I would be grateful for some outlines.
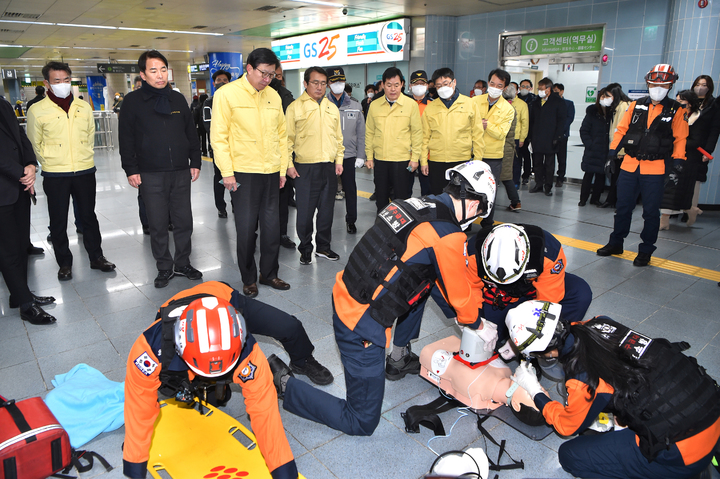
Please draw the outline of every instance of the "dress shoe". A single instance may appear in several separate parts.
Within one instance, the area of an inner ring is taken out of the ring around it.
[[[273,382],[279,399],[284,398],[285,388],[289,377],[294,377],[292,370],[279,358],[275,354],[271,354],[267,359],[273,378]]]
[[[259,279],[259,283],[264,285],[269,286],[277,290],[289,290],[291,286],[286,282],[279,278],[268,279],[264,279],[261,274]]]
[[[300,262],[303,265],[310,265],[312,262],[312,254],[311,252],[307,252],[305,253],[301,253]]]
[[[58,280],[63,281],[71,280],[72,278],[72,271],[70,266],[64,266],[59,269],[58,274]]]
[[[154,286],[157,288],[162,288],[166,287],[169,283],[170,279],[174,277],[175,273],[171,270],[159,270],[157,276],[154,281]]]
[[[46,325],[51,324],[56,322],[56,318],[46,312],[37,304],[33,303],[30,308],[20,313],[21,319],[35,325]]]
[[[523,177],[521,184],[523,185],[527,185],[529,182],[529,180],[524,178]]]
[[[316,251],[315,254],[316,256],[321,257],[327,259],[331,261],[336,261],[340,259],[340,256],[336,253],[330,249],[328,249],[324,251]]]
[[[590,204],[593,205],[597,206],[595,207],[600,207],[601,205],[600,201],[598,200],[590,200]]]
[[[639,267],[643,267],[648,265],[651,259],[652,254],[650,254],[639,252],[633,262],[633,265]]]
[[[227,219],[228,217],[227,211],[218,211],[218,218],[223,219]]]
[[[44,253],[44,249],[39,247],[33,246],[35,245],[30,244],[27,249],[27,254],[30,255],[43,255]]]
[[[597,206],[600,208],[615,208],[615,204],[606,201],[599,205]]]
[[[332,383],[334,379],[332,373],[327,368],[323,366],[312,356],[311,356],[305,360],[303,367],[291,362],[290,367],[295,374],[306,375],[314,384],[321,385],[327,385]]]
[[[544,195],[549,197],[552,196],[553,196],[553,192],[549,189],[545,189],[544,191]]]
[[[258,291],[257,284],[253,283],[249,285],[243,285],[243,294],[249,298],[253,298],[257,296],[258,295]]]
[[[375,201],[376,199],[376,193],[373,193],[369,198],[368,197],[369,201]]]
[[[91,261],[90,265],[91,269],[95,269],[100,270],[103,272],[109,272],[113,271],[116,267],[113,263],[109,262],[103,255],[101,257],[93,261]]]
[[[565,179],[557,178],[555,184],[555,186],[559,188],[563,186],[564,180]]]
[[[578,206],[583,207],[586,205],[586,201],[582,200],[581,199],[578,203]]]
[[[529,193],[536,193],[544,191],[542,185],[538,184],[536,184],[531,188],[529,189]]]
[[[354,223],[347,222],[349,223],[346,224],[347,228],[347,232],[350,234],[355,234],[357,233],[357,229]]]
[[[280,245],[285,248],[294,250],[296,247],[296,243],[291,240],[288,235],[282,235],[280,239]]]
[[[40,296],[36,296],[35,294],[31,293],[32,298],[34,303],[40,306],[45,306],[51,304],[55,302],[55,298],[52,296],[48,296],[44,297]],[[9,301],[9,307],[13,309],[20,307],[20,303],[19,305],[11,295]]]
[[[174,274],[177,275],[184,276],[191,280],[200,280],[203,276],[202,272],[201,272],[189,264],[181,268],[175,267],[174,270]]]
[[[142,226],[142,230],[144,235],[150,235],[150,230],[149,226]]]
[[[509,205],[508,208],[509,211],[518,211],[522,209],[521,202],[517,202],[517,203]]]
[[[596,251],[596,255],[600,256],[621,255],[624,251],[622,245],[614,244],[609,243]]]

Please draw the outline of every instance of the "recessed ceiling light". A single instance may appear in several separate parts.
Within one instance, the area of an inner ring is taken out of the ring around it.
[[[155,7],[145,7],[145,9],[150,10],[154,10],[157,8]]]

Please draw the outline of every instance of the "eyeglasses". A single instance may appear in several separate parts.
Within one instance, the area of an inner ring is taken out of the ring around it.
[[[274,77],[275,77],[275,72],[266,72],[259,69],[254,69],[257,71],[261,74],[263,79],[270,79]]]
[[[325,88],[327,86],[327,82],[323,82],[315,80],[316,81],[311,81],[307,83],[311,85],[314,87],[321,87]]]

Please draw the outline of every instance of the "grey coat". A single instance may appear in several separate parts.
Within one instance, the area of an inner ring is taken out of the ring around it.
[[[360,158],[365,159],[365,121],[360,102],[345,93],[342,98],[342,102],[339,108],[343,138],[343,142],[345,149],[344,158]],[[327,95],[328,99],[335,104],[335,98],[330,91]]]

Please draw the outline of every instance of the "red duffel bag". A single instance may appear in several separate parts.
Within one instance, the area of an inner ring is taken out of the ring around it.
[[[72,452],[68,435],[40,397],[36,397],[17,402],[13,400],[8,401],[0,396],[0,479],[44,479],[71,464]]]

